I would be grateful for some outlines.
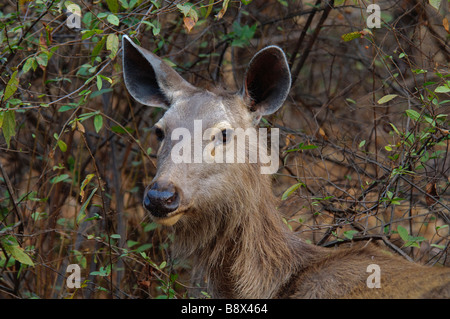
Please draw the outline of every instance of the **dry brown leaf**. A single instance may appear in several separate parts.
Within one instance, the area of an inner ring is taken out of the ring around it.
[[[294,135],[290,134],[287,134],[285,141],[286,147],[287,147],[291,145],[291,140],[295,139],[294,138]]]
[[[230,0],[226,0],[223,2],[223,6],[222,8],[216,16],[217,20],[220,20],[225,14],[227,10],[228,6]]]
[[[437,193],[436,184],[434,183],[428,183],[426,187],[426,193],[431,196],[432,196],[437,199],[439,199],[439,195]],[[431,206],[436,203],[436,200],[428,196],[426,196],[425,199],[428,206]]]
[[[325,131],[321,128],[319,128],[319,132],[318,132],[320,136],[326,140],[328,140],[328,136],[327,138]]]
[[[76,126],[78,131],[82,132],[83,134],[85,133],[85,129],[83,125],[78,121],[76,121]]]
[[[443,20],[443,24],[444,28],[447,32],[448,33],[450,34],[449,22],[447,18],[444,18]]]
[[[190,32],[195,25],[195,21],[190,17],[185,17],[183,18],[184,24],[188,32]]]

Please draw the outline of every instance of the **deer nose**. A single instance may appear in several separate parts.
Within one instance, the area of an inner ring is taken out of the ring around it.
[[[172,183],[159,183],[155,182],[150,188],[145,195],[143,203],[145,208],[155,217],[164,217],[178,208],[180,202],[178,193],[175,187]]]

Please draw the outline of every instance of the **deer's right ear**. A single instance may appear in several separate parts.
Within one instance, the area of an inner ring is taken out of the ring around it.
[[[190,89],[193,87],[186,81],[174,70],[158,57],[151,52],[137,45],[127,36],[123,36],[122,44],[123,46],[123,71],[125,84],[130,94],[139,102],[145,105],[167,108],[171,105],[173,98],[178,92],[182,92]]]

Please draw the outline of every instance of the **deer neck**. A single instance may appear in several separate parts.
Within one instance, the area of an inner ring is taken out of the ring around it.
[[[186,233],[176,233],[175,241],[176,251],[187,253],[193,263],[194,277],[198,280],[206,278],[208,289],[214,297],[233,298],[267,298],[274,297],[280,289],[300,267],[299,263],[302,259],[298,257],[298,246],[303,244],[284,224],[279,213],[276,209],[276,202],[273,197],[269,178],[265,179],[261,180],[252,187],[240,189],[250,190],[252,194],[245,191],[240,194],[235,194],[226,205],[215,205],[217,211],[199,215],[210,216],[210,221],[196,222],[202,226],[195,230],[192,225],[184,229],[194,230],[188,237]],[[211,221],[212,216],[220,216],[219,220]],[[190,238],[191,242],[187,243],[186,238]]]
[[[228,241],[222,252],[223,268],[220,264],[215,265],[214,274],[230,282],[231,289],[224,291],[232,298],[270,298],[275,296],[280,289],[297,270],[297,261],[294,256],[295,252],[293,245],[293,239],[277,213],[273,203],[269,201],[260,205],[257,209],[248,212],[242,223],[233,230],[234,236],[227,236]],[[218,280],[219,286],[215,288],[220,296],[221,280]]]

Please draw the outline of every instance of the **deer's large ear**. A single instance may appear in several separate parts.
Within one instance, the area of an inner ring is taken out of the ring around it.
[[[251,60],[246,73],[242,93],[244,99],[252,112],[256,112],[255,116],[259,119],[261,116],[271,114],[278,110],[282,105],[287,97],[291,86],[291,75],[285,55],[281,48],[274,46],[269,46],[257,53]]]
[[[123,71],[125,84],[130,94],[139,102],[143,104],[152,106],[169,107],[174,97],[177,93],[192,89],[193,87],[186,81],[175,71],[158,57],[151,52],[137,45],[127,36],[123,36]]]

